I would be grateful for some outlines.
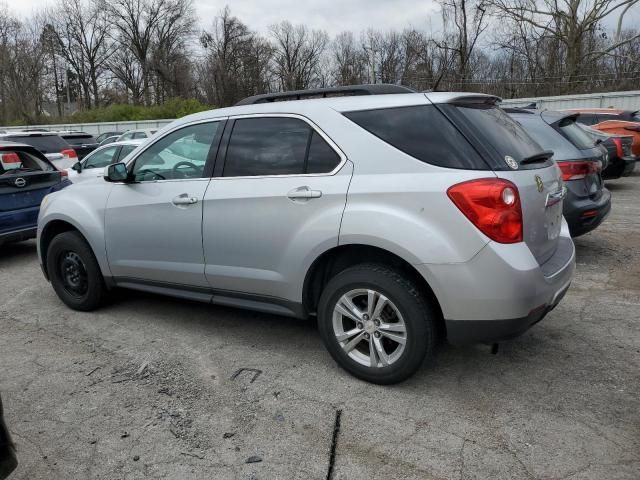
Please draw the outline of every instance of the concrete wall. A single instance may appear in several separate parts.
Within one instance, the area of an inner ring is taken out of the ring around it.
[[[594,94],[588,94],[570,95],[550,97],[537,97],[513,99],[504,99],[502,105],[517,107],[525,106],[531,103],[535,102],[539,109],[556,110],[575,108],[600,108],[613,107],[628,110],[640,110],[640,90],[635,91],[617,92]]]

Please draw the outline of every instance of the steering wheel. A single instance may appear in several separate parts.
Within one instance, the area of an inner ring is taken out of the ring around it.
[[[181,161],[174,165],[173,172],[174,176],[180,175],[185,176],[185,170],[189,169],[193,170],[193,177],[199,176],[200,172],[200,168],[194,164],[190,162],[186,161]],[[183,167],[187,167],[184,170],[179,170]]]

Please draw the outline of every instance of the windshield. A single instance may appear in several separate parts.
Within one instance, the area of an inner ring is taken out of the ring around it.
[[[32,171],[52,171],[55,169],[47,163],[36,157],[26,152],[20,151],[0,151],[0,175],[8,174],[17,171],[23,171],[27,170]]]
[[[576,124],[574,118],[567,118],[560,121],[558,125],[559,129],[563,136],[573,143],[578,148],[582,150],[593,148],[595,144],[594,139],[589,134]]]
[[[528,158],[541,153],[545,150],[524,128],[500,108],[494,105],[480,104],[470,104],[468,105],[456,105],[457,110],[462,114],[475,131],[479,138],[496,152],[501,162],[505,163],[505,157],[511,157],[519,163],[524,159]],[[534,114],[527,114],[534,118]]]

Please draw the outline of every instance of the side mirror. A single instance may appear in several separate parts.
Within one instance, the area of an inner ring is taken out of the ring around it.
[[[76,162],[72,167],[72,169],[78,173],[81,173],[82,171],[82,165],[80,162]]]
[[[106,166],[104,173],[104,180],[110,182],[126,182],[128,179],[128,172],[126,164],[122,163],[116,163]]]

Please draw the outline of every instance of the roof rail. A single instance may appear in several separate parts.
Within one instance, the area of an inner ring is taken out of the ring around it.
[[[404,86],[391,84],[365,84],[361,85],[353,85],[337,87],[300,90],[257,95],[246,98],[236,103],[235,106],[275,102],[280,101],[297,100],[343,96],[373,95],[407,93],[417,93],[413,89]]]

